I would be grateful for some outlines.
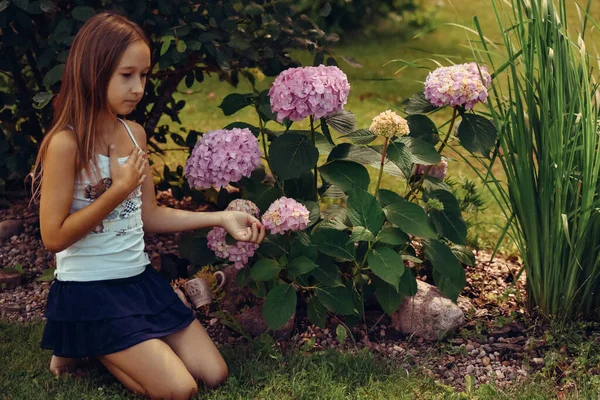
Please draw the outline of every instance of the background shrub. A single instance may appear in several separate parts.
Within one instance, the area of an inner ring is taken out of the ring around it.
[[[176,132],[169,124],[159,125],[159,121],[165,113],[173,122],[181,123],[177,114],[185,107],[185,100],[176,101],[172,95],[183,81],[188,88],[196,82],[202,82],[207,74],[217,74],[220,79],[236,86],[242,76],[253,82],[254,76],[248,70],[257,69],[267,76],[274,76],[285,69],[300,64],[288,55],[289,50],[295,48],[305,49],[322,60],[330,51],[328,46],[337,39],[327,35],[308,18],[299,18],[290,4],[268,0],[262,1],[235,0],[190,2],[185,0],[124,1],[84,0],[71,1],[25,0],[1,0],[0,5],[0,193],[17,190],[22,191],[24,177],[29,173],[42,138],[52,119],[53,110],[48,104],[59,90],[62,73],[74,35],[87,19],[103,10],[117,10],[142,26],[152,41],[152,74],[148,81],[144,98],[130,117],[144,126],[148,136],[150,149],[161,152],[160,144],[166,143],[168,137],[178,145],[192,147],[201,133],[183,128]],[[166,168],[163,173],[162,189],[170,187],[170,182],[181,181],[182,167],[171,171]],[[174,196],[179,197],[190,192],[189,187],[174,185]]]

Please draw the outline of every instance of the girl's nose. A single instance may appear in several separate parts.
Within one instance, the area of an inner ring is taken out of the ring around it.
[[[136,94],[140,94],[143,93],[144,87],[143,81],[140,79],[141,80],[137,80],[132,89],[132,92]]]

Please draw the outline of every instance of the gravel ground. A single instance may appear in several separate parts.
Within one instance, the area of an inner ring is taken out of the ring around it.
[[[418,368],[436,379],[461,390],[467,375],[475,376],[476,384],[495,382],[502,388],[523,380],[534,370],[543,364],[543,359],[525,350],[531,348],[522,323],[524,298],[524,276],[513,284],[520,267],[516,259],[497,258],[489,263],[490,252],[481,251],[476,253],[476,267],[467,267],[467,286],[457,302],[465,313],[466,325],[452,337],[436,343],[431,343],[412,337],[406,337],[387,325],[391,322],[387,316],[367,315],[367,323],[352,329],[352,336],[340,343],[335,332],[338,322],[330,320],[326,330],[310,325],[305,318],[300,318],[293,336],[288,341],[279,341],[278,346],[285,348],[296,346],[307,352],[331,347],[353,352],[367,347],[387,360],[408,371]],[[0,210],[0,221],[8,219],[24,219],[24,229],[22,233],[0,242],[0,267],[14,267],[17,263],[23,267],[25,284],[15,289],[0,291],[0,319],[23,322],[43,319],[43,312],[50,283],[35,280],[44,270],[55,265],[55,256],[44,249],[40,236],[36,209],[28,207],[27,201],[20,201],[8,209]],[[216,305],[199,310],[197,316],[218,346],[246,341],[244,337],[225,326],[213,315]],[[177,254],[177,244],[180,234],[147,235],[146,250],[154,264],[160,261],[160,254]],[[157,196],[159,204],[190,210],[199,209],[191,200],[176,201],[166,192],[160,192]]]

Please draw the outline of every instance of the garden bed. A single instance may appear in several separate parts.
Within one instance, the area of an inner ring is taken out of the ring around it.
[[[467,267],[467,284],[457,302],[465,314],[465,326],[449,338],[433,343],[401,334],[391,327],[389,316],[373,310],[367,313],[366,323],[353,328],[353,338],[347,338],[345,343],[340,343],[335,332],[338,322],[331,317],[325,330],[310,324],[305,316],[299,315],[291,338],[277,343],[283,349],[298,347],[305,351],[334,348],[354,353],[366,347],[375,353],[404,369],[420,368],[433,377],[457,388],[463,388],[466,375],[473,375],[476,383],[495,382],[501,387],[517,383],[527,377],[532,370],[543,366],[543,356],[531,341],[531,332],[526,329],[524,303],[524,276],[514,283],[520,267],[518,259],[497,257],[490,262],[491,252],[478,250],[475,254],[477,262],[475,267]],[[2,266],[12,268],[19,264],[23,270],[24,284],[17,289],[0,291],[0,314],[2,319],[23,323],[43,319],[43,312],[50,283],[37,281],[37,277],[54,264],[54,255],[45,251],[40,238],[36,212],[29,208],[27,200],[20,200],[8,209],[0,210],[0,220],[24,219],[23,232],[0,243],[0,261]],[[197,315],[217,345],[233,345],[247,340],[244,336],[222,324],[214,313],[218,306],[201,308]],[[177,244],[180,234],[150,235],[146,237],[146,250],[155,264],[160,261],[160,254],[177,254]],[[166,192],[160,192],[157,197],[160,204],[187,209],[200,209],[188,199],[176,201]]]

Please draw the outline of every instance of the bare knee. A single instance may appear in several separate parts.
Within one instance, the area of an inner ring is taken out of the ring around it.
[[[228,377],[229,372],[226,364],[223,360],[221,364],[220,362],[215,368],[211,370],[211,373],[207,376],[199,377],[203,382],[207,388],[212,389],[217,387],[226,381]]]
[[[169,384],[165,387],[159,388],[149,388],[146,392],[147,396],[154,400],[188,400],[198,393],[198,385],[190,375],[190,379],[180,382]]]

